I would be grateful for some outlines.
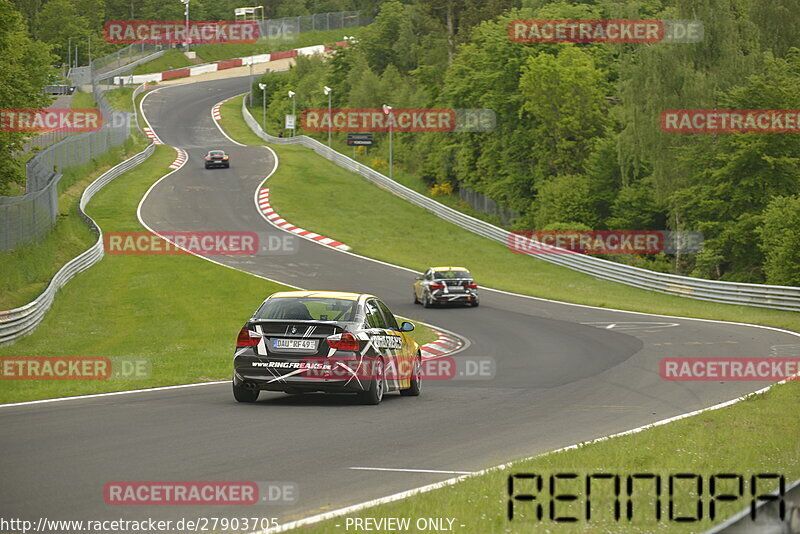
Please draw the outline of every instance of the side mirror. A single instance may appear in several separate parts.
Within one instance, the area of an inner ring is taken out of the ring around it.
[[[409,332],[414,330],[415,328],[414,324],[407,321],[403,321],[400,326],[400,331],[403,332]]]

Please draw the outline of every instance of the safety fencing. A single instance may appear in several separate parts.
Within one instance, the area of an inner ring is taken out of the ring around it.
[[[712,302],[743,305],[794,311],[800,311],[800,287],[753,284],[708,280],[652,271],[582,254],[574,253],[542,243],[532,242],[525,245],[533,257],[602,279],[657,292]],[[250,113],[243,99],[242,112],[248,126],[265,141],[276,144],[298,144],[310,149],[341,167],[363,176],[368,180],[402,198],[433,213],[439,217],[483,237],[508,245],[513,244],[514,234],[508,231],[455,210],[409,188],[307,136],[280,138],[266,134]]]
[[[277,36],[285,36],[310,31],[325,31],[356,27],[368,24],[368,20],[361,19],[359,11],[349,11],[345,12],[334,12],[259,21],[260,36],[266,38],[273,38]]]
[[[16,247],[42,239],[58,220],[58,183],[62,176],[64,169],[87,164],[99,156],[124,143],[132,133],[130,126],[133,114],[113,110],[105,95],[106,91],[114,88],[97,83],[102,77],[96,77],[91,84],[94,100],[103,117],[101,129],[94,131],[67,135],[33,155],[26,164],[26,194],[14,197],[0,197],[0,252],[12,250]],[[39,137],[46,141],[48,136]]]
[[[102,259],[104,253],[102,231],[93,219],[86,214],[85,207],[94,195],[112,180],[145,161],[155,151],[155,145],[151,143],[145,150],[114,167],[102,175],[85,189],[81,197],[79,205],[79,212],[97,236],[97,240],[93,246],[63,266],[53,277],[45,290],[33,301],[21,307],[5,311],[0,311],[0,345],[12,343],[35,329],[51,306],[58,290],[77,274],[87,269]]]

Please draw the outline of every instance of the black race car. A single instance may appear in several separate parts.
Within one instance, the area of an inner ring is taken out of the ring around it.
[[[215,167],[219,167],[230,168],[230,160],[229,156],[224,151],[220,150],[210,150],[205,158],[205,168],[207,169]]]
[[[407,321],[399,324],[385,304],[372,295],[340,292],[294,291],[276,293],[265,300],[239,332],[234,355],[233,394],[238,402],[255,402],[261,390],[299,393],[320,391],[331,393],[357,393],[362,404],[379,404],[387,391],[399,391],[402,396],[419,396],[422,371],[421,351],[409,333],[415,326]]]
[[[477,291],[478,287],[469,271],[462,267],[443,266],[430,268],[421,276],[416,278],[413,288],[414,295],[413,300],[415,304],[421,303],[427,308],[437,304],[464,304],[475,307],[479,306],[479,300]]]

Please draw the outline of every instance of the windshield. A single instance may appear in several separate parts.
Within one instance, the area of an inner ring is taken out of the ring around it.
[[[255,320],[309,320],[332,321],[351,321],[355,318],[356,300],[350,300],[327,298],[301,297],[289,297],[285,298],[270,298],[260,307],[255,316]]]
[[[469,271],[463,270],[451,270],[447,271],[434,271],[433,275],[435,279],[471,279],[472,277]]]

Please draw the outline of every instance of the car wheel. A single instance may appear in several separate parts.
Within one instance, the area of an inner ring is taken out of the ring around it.
[[[420,394],[422,377],[422,366],[421,355],[418,353],[416,357],[411,379],[411,384],[408,389],[400,390],[400,394],[403,396],[419,396]]]
[[[376,359],[374,377],[371,383],[369,390],[358,394],[360,403],[366,405],[375,405],[380,404],[386,389],[386,381],[383,363],[381,359]]]
[[[479,302],[480,301],[476,300],[472,302],[471,301],[471,306],[473,307],[477,307],[479,306]]]
[[[423,293],[423,307],[428,308],[430,308],[434,305],[431,301],[430,297],[427,293]]]
[[[237,386],[234,382],[233,387],[233,394],[236,401],[243,403],[255,403],[260,393],[258,389],[249,389],[242,386]]]

